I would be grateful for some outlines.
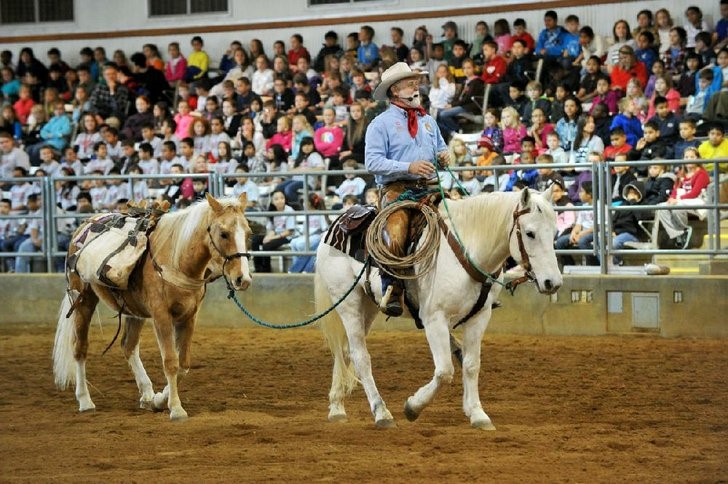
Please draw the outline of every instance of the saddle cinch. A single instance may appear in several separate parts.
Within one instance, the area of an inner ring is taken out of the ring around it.
[[[78,274],[84,282],[100,284],[115,289],[124,290],[128,288],[129,277],[147,249],[149,235],[156,225],[156,221],[169,208],[155,204],[148,208],[144,205],[136,206],[130,205],[128,214],[116,213],[98,215],[89,219],[86,224],[75,235],[72,242],[78,249],[67,261],[68,268]]]

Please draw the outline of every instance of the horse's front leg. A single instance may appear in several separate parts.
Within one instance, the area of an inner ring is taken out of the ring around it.
[[[140,394],[140,408],[151,410],[155,409],[153,401],[155,394],[153,389],[153,385],[144,367],[140,357],[139,346],[140,333],[145,320],[128,316],[124,320],[124,332],[122,336],[121,343],[126,358],[135,378]]]
[[[483,336],[492,312],[488,303],[481,312],[464,325],[463,342],[463,362],[462,367],[463,389],[463,407],[465,415],[469,417],[472,427],[487,430],[495,430],[490,418],[483,410],[479,395],[478,382],[481,358],[481,347]]]
[[[187,418],[187,414],[182,406],[178,393],[177,379],[180,366],[180,362],[175,343],[175,331],[172,319],[167,313],[161,317],[157,316],[154,321],[155,332],[160,349],[165,376],[167,380],[167,385],[162,394],[155,395],[154,400],[155,407],[161,402],[160,395],[163,399],[166,393],[167,401],[167,405],[170,411],[170,418],[173,420],[182,420]]]
[[[425,326],[426,335],[433,357],[435,368],[433,379],[427,384],[422,387],[413,395],[408,398],[405,404],[404,411],[408,420],[413,421],[417,419],[424,408],[433,400],[443,384],[452,382],[454,371],[450,347],[450,335],[448,325],[442,314],[436,314]]]

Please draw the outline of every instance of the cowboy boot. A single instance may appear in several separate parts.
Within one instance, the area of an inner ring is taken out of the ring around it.
[[[402,300],[403,288],[402,281],[382,272],[381,278],[382,282],[382,298],[380,304],[380,310],[389,317],[400,317],[403,313]]]
[[[391,253],[396,256],[403,256],[405,253],[409,223],[408,213],[404,210],[400,210],[391,214],[388,219],[385,227],[382,231],[383,241],[386,245]],[[381,270],[382,290],[382,299],[380,303],[380,309],[389,316],[397,317],[402,315],[403,311],[402,301],[403,285],[402,281]]]

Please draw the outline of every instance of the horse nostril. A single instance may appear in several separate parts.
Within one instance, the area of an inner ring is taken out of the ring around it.
[[[547,290],[549,290],[553,289],[553,285],[551,280],[550,279],[546,279],[544,282],[544,285]]]
[[[241,287],[243,283],[243,277],[241,276],[235,280],[236,284],[236,286]]]

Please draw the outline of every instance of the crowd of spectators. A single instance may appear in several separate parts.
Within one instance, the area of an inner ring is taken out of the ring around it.
[[[524,19],[477,22],[472,42],[461,40],[456,22],[446,21],[439,37],[418,26],[408,47],[402,29],[393,25],[381,47],[374,42],[375,30],[367,24],[341,41],[335,31],[326,32],[321,49],[313,56],[297,32],[266,53],[260,40],[233,41],[217,63],[211,59],[200,36],[191,38],[188,49],[173,41],[164,54],[151,42],[130,55],[118,49],[109,59],[103,47],[81,49],[79,66],[69,67],[56,47],[47,51],[47,63],[37,58],[31,48],[23,48],[16,59],[11,51],[0,52],[2,115],[0,119],[1,174],[5,196],[0,203],[0,243],[5,252],[41,250],[43,225],[3,215],[40,213],[40,185],[27,180],[28,175],[94,175],[97,180],[55,182],[58,211],[116,210],[128,201],[159,196],[182,208],[207,193],[206,178],[187,177],[215,172],[227,175],[229,193],[247,193],[250,210],[289,211],[376,202],[370,177],[307,177],[313,198],[303,199],[304,171],[361,168],[367,124],[387,106],[371,98],[381,72],[398,61],[423,74],[422,95],[449,145],[453,165],[474,167],[444,180],[453,197],[493,190],[544,189],[555,184],[556,205],[590,203],[595,192],[587,165],[596,160],[655,160],[649,170],[616,167],[612,204],[696,204],[710,180],[710,166],[661,164],[660,160],[728,157],[728,142],[723,139],[724,119],[728,119],[728,0],[720,0],[720,20],[713,29],[694,5],[681,12],[640,10],[633,23],[619,19],[608,33],[582,24],[576,15],[568,15],[561,26],[556,12],[546,10],[540,30],[531,34]],[[587,211],[560,212],[557,248],[591,247],[594,222]],[[291,216],[267,219],[267,231],[254,241],[258,249],[269,250],[286,245],[302,251],[301,233]],[[671,247],[687,247],[687,222],[681,210],[657,217],[667,237],[659,244]],[[621,210],[615,222],[615,248],[640,238],[635,225],[642,214]],[[132,184],[103,178],[104,174],[170,175]],[[457,135],[464,130],[483,132],[476,148],[471,150]],[[309,240],[314,245],[330,220],[317,217]],[[568,163],[574,167],[555,170],[528,168],[533,163]],[[5,269],[28,271],[28,258],[18,257]],[[59,229],[59,249],[68,244],[71,225]],[[312,261],[298,258],[293,270],[309,271]],[[507,173],[492,173],[486,165],[513,165]],[[269,261],[256,259],[257,270],[270,271]]]

